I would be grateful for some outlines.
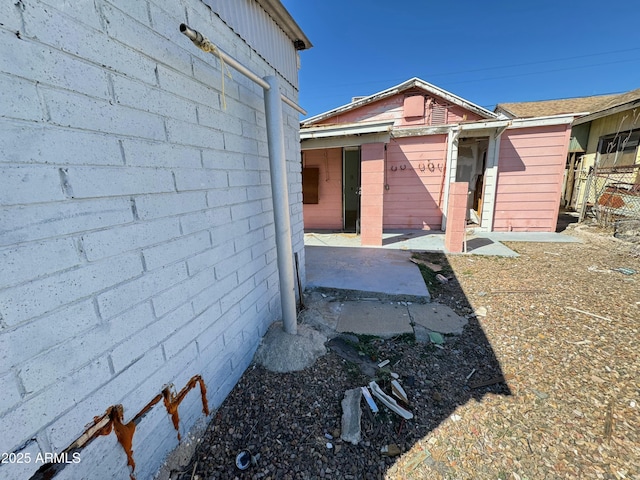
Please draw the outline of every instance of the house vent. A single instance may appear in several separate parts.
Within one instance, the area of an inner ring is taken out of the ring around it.
[[[431,125],[439,125],[446,124],[447,110],[446,106],[436,103],[435,102],[432,106]]]

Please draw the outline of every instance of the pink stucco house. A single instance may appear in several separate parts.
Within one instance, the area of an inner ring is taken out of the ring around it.
[[[302,121],[301,131],[304,219],[305,230],[325,230],[360,231],[362,245],[382,245],[382,230],[445,230],[451,182],[468,182],[468,219],[475,223],[477,231],[555,231],[563,181],[565,163],[573,116],[567,115],[517,119],[507,119],[420,79],[414,78],[374,95],[354,99],[351,103]]]

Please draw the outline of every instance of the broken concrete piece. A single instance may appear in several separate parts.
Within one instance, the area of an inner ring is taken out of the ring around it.
[[[401,450],[397,444],[390,444],[382,447],[381,448],[381,454],[388,457],[392,457],[397,456],[401,454]]]
[[[361,427],[360,423],[361,419],[361,414],[360,401],[362,393],[361,388],[356,388],[346,391],[341,404],[343,412],[341,427],[342,425],[341,436],[341,440],[357,445],[361,439]]]
[[[423,265],[425,266],[434,272],[439,272],[443,269],[442,268],[441,266],[421,259],[414,258],[410,258],[410,261],[418,265]]]
[[[384,338],[389,338],[407,333],[412,333],[411,320],[406,306],[401,305],[373,302],[364,304],[361,302],[345,302],[342,307],[340,316],[336,326],[336,331],[357,334],[373,335]]]
[[[425,344],[430,342],[429,335],[429,330],[425,327],[421,325],[417,324],[413,325],[415,339],[417,343]]]
[[[326,353],[325,343],[327,339],[321,333],[306,325],[297,325],[297,335],[292,335],[285,332],[282,327],[282,322],[275,322],[263,338],[255,357],[256,362],[268,370],[281,373],[302,370],[312,365],[318,358]]]
[[[379,410],[370,393],[367,387],[363,386],[361,389],[363,395],[373,413],[377,413]]]
[[[383,368],[384,367],[390,363],[389,359],[385,360],[379,363],[378,366],[379,368]]]
[[[413,414],[410,412],[399,406],[395,400],[383,392],[379,386],[375,381],[371,381],[369,385],[371,392],[391,410],[399,415],[403,418],[408,420],[413,418]]]
[[[406,392],[397,380],[393,380],[391,381],[392,389],[392,394],[407,405],[409,404],[408,398]]]
[[[430,331],[438,332],[442,334],[461,334],[469,321],[458,314],[448,306],[434,302],[429,304],[416,304],[407,307],[414,324],[414,332],[417,337],[418,333],[415,327],[418,325],[425,327]]]

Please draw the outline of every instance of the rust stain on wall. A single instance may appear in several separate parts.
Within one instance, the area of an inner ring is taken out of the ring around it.
[[[103,415],[94,417],[93,422],[82,435],[78,438],[62,452],[71,456],[76,452],[80,451],[99,436],[109,435],[113,430],[127,457],[127,463],[131,468],[130,479],[135,480],[135,463],[132,446],[136,427],[153,406],[163,400],[167,412],[171,417],[173,425],[178,432],[178,438],[180,442],[178,407],[189,391],[193,389],[196,385],[200,386],[203,414],[210,415],[206,395],[207,390],[204,381],[200,375],[193,376],[176,396],[171,392],[171,388],[167,386],[137,413],[130,422],[124,424],[124,407],[120,404],[108,407]],[[67,464],[65,463],[47,463],[39,468],[29,480],[52,480]]]
[[[205,415],[209,415],[208,403],[206,397],[206,387],[202,378],[198,375],[193,377],[177,395],[174,395],[168,386],[163,391],[164,404],[168,414],[172,417],[173,425],[177,432],[177,437],[180,442],[181,436],[179,430],[179,418],[178,407],[188,392],[198,384],[200,385],[203,408],[203,412]]]

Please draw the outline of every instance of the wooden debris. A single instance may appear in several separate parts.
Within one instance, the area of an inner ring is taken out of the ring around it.
[[[401,450],[397,444],[390,444],[382,447],[381,448],[381,453],[383,456],[392,457],[397,456],[401,454]]]
[[[384,367],[390,363],[390,360],[386,359],[388,360],[385,360],[379,363],[378,366],[379,368],[383,368]]]
[[[596,318],[604,320],[611,322],[612,320],[609,318],[597,315],[590,312],[585,311],[581,310],[571,307],[564,307],[568,310],[580,313]]]
[[[369,407],[373,413],[377,413],[379,410],[368,389],[365,385],[361,389],[364,397]]]
[[[435,278],[442,284],[447,284],[449,280],[447,278],[440,274],[437,274]]]
[[[492,289],[491,294],[506,294],[527,293],[549,293],[545,290],[537,289],[514,289],[512,290],[493,290]]]
[[[475,367],[466,377],[467,382],[475,373],[476,371]]]
[[[410,261],[418,265],[423,265],[425,266],[434,272],[439,272],[443,269],[442,268],[441,266],[421,259],[414,258],[410,258]]]
[[[403,388],[397,380],[393,380],[391,381],[392,389],[392,394],[407,405],[409,404],[408,397],[405,390]]]
[[[511,373],[506,375],[502,375],[489,379],[485,381],[481,381],[471,384],[469,388],[474,389],[501,383],[505,383],[509,380],[513,379],[514,377]]]
[[[372,393],[384,404],[390,409],[397,414],[403,418],[408,420],[413,418],[413,414],[410,412],[399,406],[395,400],[382,391],[378,384],[374,380],[368,385]]]
[[[607,406],[607,412],[605,417],[604,436],[605,439],[608,443],[611,439],[613,430],[613,403],[610,401]]]

